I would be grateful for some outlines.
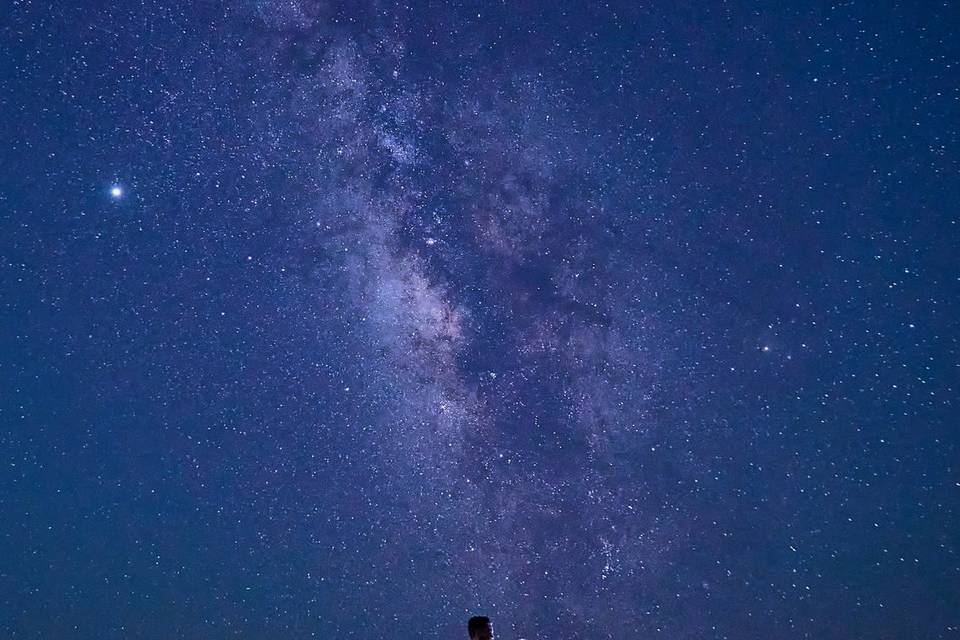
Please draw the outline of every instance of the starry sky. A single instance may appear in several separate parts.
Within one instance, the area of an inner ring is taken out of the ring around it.
[[[0,18],[0,633],[7,638],[464,638],[469,615],[490,615],[499,639],[752,638],[956,638],[960,632],[960,435],[957,430],[960,66],[960,8],[951,2],[381,2],[298,0],[59,2],[11,1]]]

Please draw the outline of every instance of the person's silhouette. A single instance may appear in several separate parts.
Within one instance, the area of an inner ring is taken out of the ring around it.
[[[489,618],[485,616],[474,616],[469,619],[468,624],[468,632],[470,640],[493,640],[493,634],[492,625]]]

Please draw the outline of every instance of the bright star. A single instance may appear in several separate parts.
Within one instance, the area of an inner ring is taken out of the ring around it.
[[[118,185],[113,185],[110,189],[110,194],[112,198],[116,199],[120,199],[124,195],[124,191],[122,186]]]

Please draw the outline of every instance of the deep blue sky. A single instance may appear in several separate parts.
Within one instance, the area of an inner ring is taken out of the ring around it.
[[[478,3],[144,2],[12,2],[0,22],[0,634],[12,638],[457,638],[476,613],[491,615],[499,638],[517,638],[953,638],[960,632],[960,489],[957,379],[960,9],[947,2]]]

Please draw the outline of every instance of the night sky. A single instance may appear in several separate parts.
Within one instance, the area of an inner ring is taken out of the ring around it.
[[[916,639],[960,637],[960,449],[958,379],[960,292],[960,5],[950,2],[859,2],[379,3],[292,0],[77,2],[7,0],[0,16],[0,636],[6,638],[148,639],[465,638],[470,615],[489,614],[499,639]]]

